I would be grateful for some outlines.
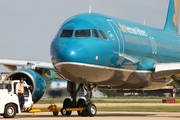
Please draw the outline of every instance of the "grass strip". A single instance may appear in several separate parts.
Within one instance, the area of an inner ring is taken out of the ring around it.
[[[119,106],[117,107],[111,106],[107,107],[97,107],[97,110],[100,111],[115,112],[180,112],[180,107],[178,106]]]

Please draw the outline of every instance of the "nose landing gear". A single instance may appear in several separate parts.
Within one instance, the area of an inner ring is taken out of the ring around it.
[[[92,117],[96,115],[97,111],[97,110],[96,106],[92,103],[91,99],[92,95],[92,90],[98,85],[94,84],[89,84],[91,83],[83,84],[79,84],[78,88],[77,89],[76,91],[76,84],[72,82],[70,82],[68,81],[67,89],[71,96],[71,99],[67,98],[64,100],[63,104],[63,108],[61,110],[61,114],[64,115],[71,115],[72,111],[77,111],[78,115],[81,116],[88,116]],[[77,94],[80,89],[83,89],[83,87],[85,91],[86,89],[86,93],[85,97],[80,98],[78,101],[79,102],[76,102]],[[72,98],[72,102],[71,100]]]

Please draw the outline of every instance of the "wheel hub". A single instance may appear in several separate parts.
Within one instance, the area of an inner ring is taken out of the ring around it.
[[[11,106],[8,110],[8,114],[11,115],[15,112],[14,111],[12,107]]]
[[[94,114],[96,113],[96,109],[95,106],[92,106],[91,109],[91,113]]]

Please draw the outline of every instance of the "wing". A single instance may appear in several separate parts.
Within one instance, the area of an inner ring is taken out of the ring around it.
[[[45,75],[49,76],[47,77],[50,78],[50,76],[54,78],[58,78],[57,77],[62,79],[66,79],[65,77],[58,73],[56,69],[54,67],[51,62],[34,61],[32,60],[22,60],[12,59],[8,59],[0,58],[0,64],[1,64],[9,70],[12,71],[16,70],[19,67],[17,66],[27,67],[28,69],[35,70],[40,69],[46,73]]]
[[[174,63],[156,63],[154,67],[155,67],[154,73],[153,71],[152,73],[152,77],[156,79],[163,78],[167,78],[175,80],[177,83],[177,80],[180,81],[176,78],[180,77],[180,63],[178,62]]]
[[[47,69],[55,70],[55,69],[51,62],[44,62],[38,61],[24,60],[6,59],[0,58],[0,64],[1,64],[9,70],[12,71],[16,70],[18,66],[25,66],[29,68],[30,69],[42,68]]]
[[[157,63],[159,64],[155,64],[155,72],[169,71],[180,70],[180,63]]]

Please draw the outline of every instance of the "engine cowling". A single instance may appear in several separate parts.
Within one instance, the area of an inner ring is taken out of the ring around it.
[[[43,77],[38,73],[32,70],[24,68],[20,68],[22,69],[16,70],[14,71],[9,74],[8,75],[6,78],[6,79],[11,78],[11,80],[19,80],[21,78],[26,78],[26,80],[24,80],[28,83],[27,84],[32,86],[31,92],[32,94],[34,104],[35,103],[39,101],[41,99],[45,92],[46,87],[46,83]]]

